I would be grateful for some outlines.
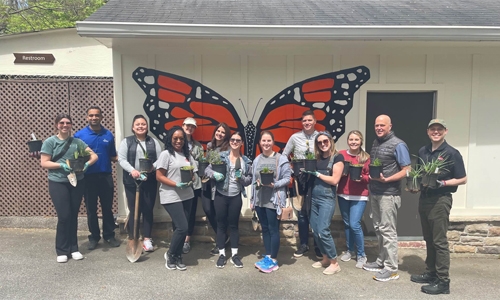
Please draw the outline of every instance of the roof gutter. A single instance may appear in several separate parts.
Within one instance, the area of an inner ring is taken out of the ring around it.
[[[500,27],[470,26],[311,26],[253,25],[228,25],[192,24],[141,23],[102,22],[81,21],[76,24],[78,34],[85,37],[104,38],[143,38],[166,37],[201,38],[261,38],[284,39],[330,39],[353,40],[421,40],[444,41],[500,41]]]

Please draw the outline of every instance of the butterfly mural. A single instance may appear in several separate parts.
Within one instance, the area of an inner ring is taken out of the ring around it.
[[[244,126],[232,103],[218,93],[197,81],[177,75],[143,67],[139,67],[132,73],[132,77],[147,95],[143,107],[150,119],[150,129],[163,143],[167,133],[168,129],[176,125],[181,126],[185,117],[192,117],[196,119],[198,125],[193,137],[204,145],[211,140],[215,127],[220,123],[225,122],[230,128],[232,132],[239,130],[245,143],[245,154],[252,159],[259,153],[258,142],[262,131],[267,130],[272,132],[275,138],[275,152],[283,149],[292,134],[302,129],[301,117],[304,111],[309,110],[313,111],[317,121],[316,130],[328,130],[336,141],[345,131],[345,117],[353,105],[353,95],[370,77],[369,69],[364,65],[339,71],[323,74],[296,83],[283,90],[267,102],[256,124],[251,119]]]

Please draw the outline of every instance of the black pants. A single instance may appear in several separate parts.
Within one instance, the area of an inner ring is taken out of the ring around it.
[[[85,184],[84,180],[78,181],[77,186],[73,187],[69,182],[63,182],[65,183],[50,181],[49,179],[49,192],[57,214],[58,219],[56,233],[56,241],[55,243],[57,255],[69,255],[74,252],[78,251],[77,231],[79,210],[84,192]]]
[[[225,196],[217,192],[216,193],[214,201],[214,205],[216,213],[217,225],[216,240],[216,244],[219,249],[225,249],[226,233],[228,226],[230,230],[230,238],[231,248],[238,248],[239,240],[239,235],[238,228],[240,215],[242,204],[241,194],[231,197]]]
[[[152,238],[151,237],[153,222],[153,211],[158,190],[157,187],[157,182],[154,176],[150,176],[147,180],[142,183],[140,187],[139,216],[139,220],[142,212],[143,220],[143,225],[142,232],[144,237]],[[128,236],[131,240],[134,236],[134,217],[135,207],[136,185],[124,185],[129,211],[127,227]]]
[[[216,214],[213,200],[211,200],[211,192],[210,183],[206,183],[202,188],[202,196],[201,194],[202,206],[204,211],[210,225],[214,231],[214,233],[217,233],[217,225]]]
[[[194,192],[195,196],[192,202],[191,207],[189,214],[188,223],[188,229],[187,236],[192,236],[194,230],[196,218],[196,213],[197,209],[198,199],[201,194],[201,189],[194,190]]]
[[[422,193],[419,202],[419,211],[424,239],[426,242],[427,253],[426,264],[428,272],[435,272],[440,280],[449,280],[450,259],[449,248],[447,237],[447,233],[449,225],[449,216],[452,205],[452,198],[451,194],[442,195],[428,196]]]
[[[102,211],[102,226],[103,238],[107,240],[115,236],[115,224],[112,209],[114,191],[114,187],[112,175],[108,173],[85,174],[85,192],[84,196],[87,213],[87,218],[90,235],[88,236],[89,240],[99,241],[101,239],[97,213],[98,207],[98,197],[99,199]]]
[[[169,214],[172,220],[172,223],[174,230],[170,245],[169,252],[170,254],[178,256],[182,255],[182,250],[184,243],[188,230],[188,219],[193,199],[190,199],[179,202],[167,204],[162,205]]]

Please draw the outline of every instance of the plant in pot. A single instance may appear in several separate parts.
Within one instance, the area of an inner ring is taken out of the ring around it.
[[[153,167],[152,162],[148,155],[147,151],[144,148],[143,151],[144,158],[140,158],[139,161],[139,172],[149,172],[152,168]]]
[[[212,170],[216,172],[218,172],[226,176],[226,163],[222,161],[219,152],[218,152],[214,150],[210,150],[207,155],[207,159],[208,161],[212,166]]]
[[[342,176],[347,176],[349,175],[349,171],[351,163],[350,161],[343,161],[344,165],[343,172],[342,171]]]
[[[293,155],[292,160],[292,162],[293,172],[296,177],[299,176],[300,170],[302,168],[304,168],[304,154],[300,151],[293,149],[292,150]]]
[[[200,153],[200,155],[197,160],[198,160],[198,174],[201,178],[202,177],[204,176],[206,167],[210,164],[206,156],[204,151]]]
[[[444,153],[440,153],[437,159],[434,159],[425,163],[426,162],[422,162],[423,173],[422,180],[422,186],[430,188],[437,188],[437,182],[438,176],[441,170],[446,170],[445,167],[451,163],[444,158]]]
[[[269,185],[272,183],[273,183],[274,176],[274,172],[267,167],[264,167],[260,172],[261,183],[264,185]]]
[[[69,159],[70,166],[76,174],[77,173],[83,173],[83,170],[85,166],[85,163],[89,161],[90,157],[90,153],[88,150],[79,147],[73,154],[74,158],[75,159]]]
[[[32,138],[33,139],[27,142],[29,148],[29,152],[33,153],[34,152],[39,152],[41,151],[42,143],[43,143],[42,140],[38,140],[33,132],[31,135]]]
[[[364,165],[362,164],[351,164],[349,168],[349,175],[350,179],[354,181],[358,181],[361,180],[362,170]]]
[[[380,178],[380,173],[382,173],[382,163],[379,158],[375,158],[371,163],[369,166],[369,174],[371,178]]]
[[[193,174],[194,166],[190,166],[192,165],[188,166],[184,166],[180,168],[181,180],[182,183],[188,183],[192,181],[193,179]]]
[[[406,186],[405,190],[411,192],[419,192],[420,190],[420,185],[422,181],[422,176],[423,170],[422,166],[417,164],[416,166],[411,168],[411,170],[407,172],[406,182]]]
[[[309,143],[310,142],[306,141],[307,149],[305,152],[305,158],[304,165],[304,169],[307,171],[313,172],[316,171],[316,162],[317,164],[316,158],[314,153],[309,150]]]

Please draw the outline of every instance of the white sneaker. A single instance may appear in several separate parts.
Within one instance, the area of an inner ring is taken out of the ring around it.
[[[346,251],[341,255],[340,260],[346,262],[351,260],[351,258],[355,257],[355,254],[349,251]]]
[[[81,253],[77,251],[78,252],[75,252],[71,253],[72,259],[76,260],[80,260],[84,258],[84,257]]]
[[[60,263],[65,263],[69,260],[68,259],[67,255],[59,255],[61,256],[57,256],[57,262]]]
[[[153,244],[152,243],[152,239],[144,239],[143,242],[143,247],[144,251],[149,252],[153,252],[154,250]]]

